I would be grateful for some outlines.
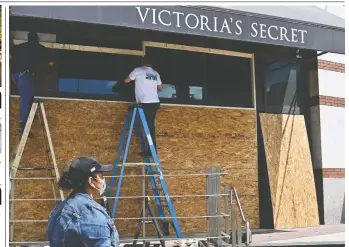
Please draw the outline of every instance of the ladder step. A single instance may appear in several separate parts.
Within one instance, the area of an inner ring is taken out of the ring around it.
[[[142,223],[148,224],[152,224],[152,221],[142,221]]]
[[[54,168],[17,168],[17,170],[29,171],[36,170],[54,170]]]

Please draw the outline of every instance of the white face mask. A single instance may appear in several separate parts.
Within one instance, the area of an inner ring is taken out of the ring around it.
[[[104,194],[104,193],[106,189],[106,182],[105,178],[103,178],[102,183],[103,183],[103,187],[99,190],[100,194],[100,195]]]
[[[103,195],[106,189],[106,181],[104,177],[102,180],[103,185],[101,189],[96,188],[94,184],[94,188],[98,190],[99,190],[100,195],[101,197],[102,193]]]

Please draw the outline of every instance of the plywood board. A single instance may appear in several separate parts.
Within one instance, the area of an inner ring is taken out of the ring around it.
[[[266,155],[269,179],[270,185],[274,219],[274,225],[276,229],[300,227],[307,227],[319,225],[318,209],[314,178],[313,170],[308,140],[304,118],[303,116],[274,114],[268,114],[262,113],[260,116]]]
[[[162,106],[158,112],[156,126],[159,157],[164,174],[172,174],[205,173],[205,168],[219,166],[227,173],[222,179],[222,193],[224,184],[237,187],[246,216],[254,228],[259,227],[258,194],[258,181],[256,135],[256,113],[252,110],[223,109],[196,107]],[[78,156],[88,155],[96,158],[102,163],[114,163],[125,118],[128,104],[113,102],[63,100],[45,100],[44,102],[50,128],[57,161],[60,170]],[[43,145],[43,141],[37,118],[33,124],[34,139],[29,139],[23,154],[22,167],[38,167],[47,166]],[[165,177],[171,195],[205,194],[206,179],[204,175],[199,177]],[[38,202],[17,202],[15,207],[16,219],[47,219],[55,203],[47,201]],[[52,190],[47,181],[17,181],[15,187],[16,198],[53,198]],[[177,216],[193,216],[206,215],[206,203],[204,198],[173,198]],[[44,240],[46,224],[17,223],[15,240]],[[12,152],[18,138],[19,98],[10,98],[10,152]],[[139,199],[120,199],[117,213],[117,217],[139,217],[142,203]],[[120,196],[141,196],[141,178],[124,178]],[[206,219],[181,219],[180,222],[183,233],[206,231]],[[137,222],[132,220],[114,221],[121,236],[133,236]],[[128,162],[138,162],[142,159],[138,156],[139,148],[133,137]],[[18,171],[17,177],[40,176],[50,175],[41,171],[30,172]],[[124,175],[141,174],[140,169],[127,169]],[[38,211],[39,205],[44,208]]]

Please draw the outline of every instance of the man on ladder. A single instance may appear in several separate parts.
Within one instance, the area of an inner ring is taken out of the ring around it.
[[[39,43],[39,38],[37,32],[28,32],[28,42],[23,43],[12,48],[11,53],[12,58],[11,61],[11,68],[12,78],[15,82],[19,90],[20,98],[20,132],[22,136],[25,127],[32,104],[34,100],[35,91],[34,78],[35,74],[45,65],[53,66],[55,62],[49,61],[47,49]]]
[[[160,107],[160,103],[158,95],[158,90],[161,91],[163,87],[162,86],[162,82],[159,73],[152,68],[151,62],[148,56],[144,56],[142,60],[142,64],[143,66],[135,68],[124,80],[125,83],[129,83],[135,79],[135,96],[137,104],[141,105],[145,114],[147,123],[148,124],[151,136],[156,151],[157,153],[156,143],[155,124],[156,112]],[[151,153],[149,147],[147,147],[146,151],[141,152],[140,155],[144,157],[151,157]]]

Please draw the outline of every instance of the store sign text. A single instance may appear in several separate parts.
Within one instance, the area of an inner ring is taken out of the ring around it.
[[[235,35],[241,35],[243,32],[243,20],[235,19],[231,17],[222,19],[214,16],[210,18],[204,15],[197,15],[193,13],[186,13],[175,11],[171,11],[163,9],[158,11],[156,8],[146,8],[136,7],[140,18],[143,24],[150,20],[153,25],[161,25],[169,27],[184,28],[209,32],[225,33]],[[264,24],[262,23],[252,22],[248,30],[250,37],[254,38],[275,40],[287,42],[300,43],[305,43],[306,39],[307,30],[293,28],[289,28],[281,26]]]

